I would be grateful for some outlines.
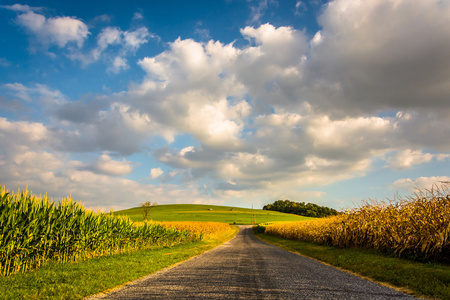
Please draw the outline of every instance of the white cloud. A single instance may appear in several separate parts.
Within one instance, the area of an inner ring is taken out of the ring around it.
[[[116,102],[110,103],[102,98],[85,103],[79,102],[71,102],[62,106],[56,111],[56,115],[62,123],[61,129],[52,133],[58,137],[55,141],[56,145],[54,147],[61,151],[79,152],[108,151],[125,155],[129,155],[140,151],[140,146],[142,141],[154,135],[161,135],[168,139],[172,138],[173,133],[169,129],[163,128],[152,120],[149,115],[132,108],[128,105]],[[69,122],[67,127],[62,125]]]
[[[334,121],[330,120],[328,116],[319,116],[311,119],[308,125],[306,131],[312,140],[312,144],[316,151],[328,157],[352,157],[353,159],[357,157],[375,155],[381,153],[378,151],[385,151],[390,148],[387,143],[386,138],[395,125],[388,120],[377,117],[372,117],[346,118],[342,120],[338,120]]]
[[[251,110],[250,105],[244,100],[227,100],[225,97],[242,94],[241,87],[233,75],[229,76],[224,75],[226,69],[234,60],[238,52],[232,45],[224,45],[212,42],[203,44],[188,40],[178,39],[170,45],[171,49],[153,57],[147,57],[139,61],[139,65],[147,72],[147,77],[143,84],[132,89],[128,95],[129,101],[150,115],[154,120],[178,131],[192,134],[201,142],[209,147],[218,148],[235,148],[241,146],[241,134],[244,125],[243,121],[249,114]]]
[[[105,50],[109,45],[120,44],[122,41],[122,32],[119,28],[113,27],[106,27],[98,34],[97,39],[98,48],[99,52],[101,52]]]
[[[125,44],[125,46],[129,51],[133,52],[137,50],[141,45],[147,43],[149,38],[154,37],[156,36],[150,34],[147,28],[143,27],[141,27],[133,31],[127,31],[123,32]]]
[[[73,52],[68,55],[71,59],[81,61],[85,66],[93,63],[102,58],[110,65],[107,70],[108,71],[116,74],[129,68],[126,57],[130,55],[135,55],[136,52],[143,44],[148,43],[149,39],[153,38],[158,39],[156,35],[149,33],[148,29],[144,27],[141,27],[133,31],[124,31],[117,27],[105,27],[97,36],[97,46],[89,52],[85,54],[80,51]]]
[[[124,159],[120,161],[113,160],[109,154],[105,152],[92,164],[85,167],[85,169],[92,171],[96,173],[115,176],[120,176],[128,174],[133,171],[133,163]]]
[[[113,73],[118,73],[122,70],[125,70],[129,68],[129,66],[127,62],[127,59],[119,56],[115,57],[112,63],[112,67],[111,65],[107,70]]]
[[[49,132],[43,124],[34,122],[32,123],[23,121],[13,122],[8,121],[6,118],[0,118],[0,127],[2,139],[14,141],[14,143],[11,143],[11,147],[21,147],[27,144],[36,145],[39,143],[45,143],[49,136]]]
[[[291,27],[282,26],[277,28],[270,24],[264,24],[257,28],[251,27],[248,26],[241,30],[241,34],[251,41],[255,41],[257,47],[247,49],[250,50],[248,54],[261,55],[262,60],[270,56],[271,58],[267,62],[274,66],[281,67],[294,66],[298,64],[301,60],[302,55],[307,51],[308,46],[304,33],[296,30]]]
[[[25,28],[36,37],[37,42],[46,46],[54,44],[60,47],[64,47],[69,43],[75,43],[80,49],[89,34],[88,27],[81,21],[77,19],[69,17],[65,17],[47,18],[43,15],[36,13],[29,9],[26,13],[20,14],[17,18],[17,23]]]
[[[423,153],[422,150],[417,150],[405,149],[407,150],[400,151],[394,156],[388,158],[387,161],[390,167],[398,170],[401,169],[410,168],[414,166],[414,165],[426,163],[436,159],[441,161],[449,157],[450,157],[450,154],[439,154]]]
[[[13,5],[0,6],[1,7],[12,10],[18,12],[26,13],[32,11],[39,11],[43,9],[39,7],[31,7],[27,5],[15,4]]]
[[[164,173],[161,168],[152,168],[150,174],[151,178],[154,179],[158,178],[159,177]]]
[[[240,140],[240,133],[243,128],[239,121],[240,116],[236,115],[235,112],[236,107],[230,107],[226,101],[223,100],[210,105],[206,104],[199,109],[195,108],[190,110],[190,114],[184,122],[187,130],[192,133],[204,144],[210,147],[225,149],[232,149],[240,146],[242,142]],[[250,109],[246,102],[242,102],[238,104],[243,106],[244,118]]]

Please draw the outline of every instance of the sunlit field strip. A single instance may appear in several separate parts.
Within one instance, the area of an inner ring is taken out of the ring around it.
[[[192,221],[167,221],[162,222],[156,221],[148,221],[151,223],[161,225],[167,228],[173,228],[179,231],[187,231],[195,234],[202,235],[206,235],[219,233],[227,231],[230,229],[230,225],[225,223],[219,222],[214,222]],[[140,225],[147,222],[136,222],[133,224]]]
[[[230,226],[229,224],[218,222],[199,222],[181,221],[179,222],[161,222],[160,224],[165,227],[174,228],[180,231],[186,230],[193,233],[207,235],[220,233],[229,230]]]
[[[393,202],[373,202],[343,213],[334,217],[298,222],[277,223],[266,227],[265,233],[295,240],[319,243],[344,248],[355,247],[376,249],[388,253],[420,260],[431,260],[449,263],[450,259],[450,196],[446,187],[441,190],[437,189],[424,192],[418,192],[415,196]]]

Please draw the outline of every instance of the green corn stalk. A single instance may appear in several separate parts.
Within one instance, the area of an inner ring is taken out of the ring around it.
[[[64,199],[57,205],[46,196],[38,198],[27,190],[11,193],[0,186],[0,275],[7,276],[19,272],[24,272],[40,266],[46,261],[53,260],[61,263],[141,249],[147,249],[157,246],[169,246],[180,242],[194,240],[194,235],[161,226],[157,224],[147,223],[137,226],[127,218],[119,218],[110,214],[94,213],[86,210],[70,198]]]

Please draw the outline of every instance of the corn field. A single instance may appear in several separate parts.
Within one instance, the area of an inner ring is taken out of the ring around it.
[[[333,217],[301,222],[277,223],[266,227],[265,233],[291,239],[318,243],[342,248],[355,247],[376,249],[386,253],[391,253],[399,256],[423,260],[431,260],[450,263],[450,196],[446,187],[418,193],[411,197],[397,201],[368,203],[358,208],[347,211],[337,216]]]
[[[215,222],[204,222],[182,221],[177,222],[159,222],[162,226],[170,228],[174,228],[180,231],[187,231],[198,234],[202,235],[208,235],[225,232],[230,229],[230,225],[225,223]]]
[[[56,205],[47,197],[38,198],[26,190],[13,193],[0,186],[0,274],[6,276],[33,269],[50,260],[63,263],[67,262],[84,260],[89,258],[160,246],[170,246],[180,243],[202,240],[201,234],[178,230],[153,223],[144,223],[137,226],[128,218],[118,217],[108,214],[97,213],[86,210],[80,205],[67,198]]]

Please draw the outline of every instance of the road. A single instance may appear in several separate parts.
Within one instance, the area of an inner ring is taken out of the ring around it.
[[[105,295],[88,298],[92,299],[414,299],[414,297],[407,295],[320,263],[311,259],[291,253],[261,241],[253,236],[251,232],[251,226],[241,226],[239,232],[234,239],[210,251],[170,268],[165,269],[113,291]]]

